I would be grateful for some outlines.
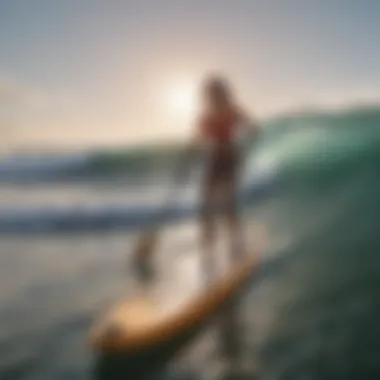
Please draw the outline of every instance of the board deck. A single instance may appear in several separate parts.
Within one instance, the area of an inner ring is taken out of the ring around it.
[[[108,354],[117,353],[129,354],[139,352],[162,346],[202,324],[210,317],[237,295],[255,272],[259,259],[258,251],[251,254],[238,263],[225,275],[220,278],[211,286],[196,293],[176,304],[167,304],[154,294],[149,292],[131,299],[123,301],[101,318],[92,331],[90,337],[91,345],[100,352]]]

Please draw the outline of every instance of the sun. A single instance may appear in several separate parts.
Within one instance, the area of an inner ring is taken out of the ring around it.
[[[190,81],[180,81],[172,84],[167,93],[167,104],[168,110],[173,117],[178,118],[190,118],[196,112],[197,104],[196,93],[195,88],[195,84]]]

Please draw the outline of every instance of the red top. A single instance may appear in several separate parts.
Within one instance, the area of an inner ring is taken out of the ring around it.
[[[227,144],[233,141],[236,128],[239,121],[239,115],[237,111],[233,110],[225,110],[213,115],[211,114],[207,114],[201,117],[200,124],[200,128],[202,135],[211,140],[217,143],[222,145]]]

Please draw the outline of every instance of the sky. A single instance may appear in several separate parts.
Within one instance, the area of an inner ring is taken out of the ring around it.
[[[234,87],[241,103],[254,115],[264,118],[283,111],[312,106],[333,107],[359,100],[374,102],[380,98],[380,51],[377,39],[380,34],[380,1],[376,0],[62,0],[0,0],[0,149],[11,149],[33,147],[79,147],[125,145],[148,140],[182,138],[190,133],[199,83],[209,73],[217,71],[227,76]]]

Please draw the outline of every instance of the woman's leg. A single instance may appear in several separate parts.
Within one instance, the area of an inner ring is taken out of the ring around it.
[[[227,221],[227,226],[229,241],[229,255],[231,264],[232,264],[243,258],[245,254],[245,248],[242,224],[237,214],[236,210],[231,210],[226,217]]]
[[[245,248],[242,223],[239,216],[237,195],[238,189],[238,178],[235,167],[231,171],[229,178],[227,178],[224,188],[225,188],[225,193],[226,207],[224,215],[225,215],[226,224],[229,241],[229,255],[231,264],[243,258],[245,254]]]
[[[203,207],[201,217],[201,233],[202,265],[203,273],[206,283],[212,283],[216,276],[216,231],[216,217],[213,211],[213,200],[215,193],[215,186],[212,184],[206,184],[203,196]]]

